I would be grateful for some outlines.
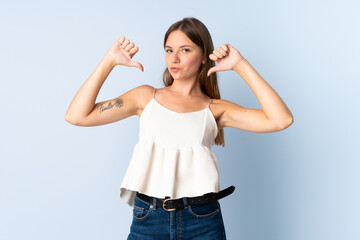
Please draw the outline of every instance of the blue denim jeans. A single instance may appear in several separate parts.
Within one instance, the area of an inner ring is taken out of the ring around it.
[[[209,240],[226,240],[225,229],[220,204],[218,200],[206,203],[192,205],[188,206],[186,197],[182,198],[184,202],[185,208],[172,211],[167,211],[161,207],[156,207],[155,200],[152,204],[135,197],[133,211],[133,218],[130,230],[127,240]]]

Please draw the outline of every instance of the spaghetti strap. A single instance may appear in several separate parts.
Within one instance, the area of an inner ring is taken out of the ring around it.
[[[210,107],[210,105],[213,100],[212,98],[209,103],[208,107]]]
[[[153,98],[155,98],[155,94],[156,88],[154,86]]]

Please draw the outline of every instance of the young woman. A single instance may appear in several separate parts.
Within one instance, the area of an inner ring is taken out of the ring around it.
[[[149,85],[141,85],[111,100],[95,103],[99,90],[112,69],[117,65],[136,67],[144,72],[142,64],[131,59],[140,49],[123,36],[115,41],[94,71],[76,94],[67,111],[65,119],[72,124],[79,126],[95,126],[115,122],[137,114],[140,119],[139,141],[135,146],[132,158],[120,188],[120,197],[133,208],[133,218],[128,239],[202,239],[226,239],[225,229],[219,200],[235,191],[233,185],[220,191],[218,165],[216,157],[211,151],[211,146],[215,144],[225,146],[223,128],[231,127],[253,132],[271,132],[283,130],[292,124],[293,116],[281,98],[240,53],[231,44],[224,44],[215,50],[208,30],[202,22],[195,18],[184,18],[171,26],[166,33],[164,41],[165,59],[167,67],[163,75],[164,87],[157,89]],[[216,72],[234,70],[246,81],[259,101],[262,109],[247,108],[220,98]]]

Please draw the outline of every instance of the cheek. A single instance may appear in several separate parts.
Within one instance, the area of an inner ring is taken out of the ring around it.
[[[167,56],[166,55],[165,60],[166,65],[169,65],[170,63],[171,62],[169,57]]]
[[[192,69],[196,69],[196,70],[200,67],[201,63],[201,58],[193,57],[195,58],[188,59],[188,66]]]

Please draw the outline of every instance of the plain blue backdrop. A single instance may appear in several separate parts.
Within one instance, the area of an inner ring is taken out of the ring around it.
[[[165,32],[171,24],[185,17],[196,17],[208,27],[216,49],[223,43],[231,43],[282,98],[294,115],[294,123],[284,131],[271,133],[254,133],[232,128],[225,128],[225,147],[213,146],[212,150],[218,158],[221,190],[233,184],[236,188],[232,195],[220,200],[228,239],[265,240],[360,240],[359,145],[359,115],[360,5],[358,1],[262,0],[244,1],[106,1],[1,1],[0,6],[1,127],[0,153],[0,240],[93,240],[98,239],[117,240],[126,238],[132,219],[132,209],[119,198],[119,188],[138,138],[138,117],[134,116],[115,123],[94,127],[76,127],[63,120],[65,113],[73,97],[95,68],[113,42],[120,36],[125,36],[139,46],[139,51],[133,59],[143,64],[145,71],[116,65],[100,91],[96,102],[114,98],[143,83],[162,88],[162,73],[165,68],[165,53],[162,46]],[[246,82],[234,71],[218,72],[221,97],[247,107],[260,108],[258,101]]]

